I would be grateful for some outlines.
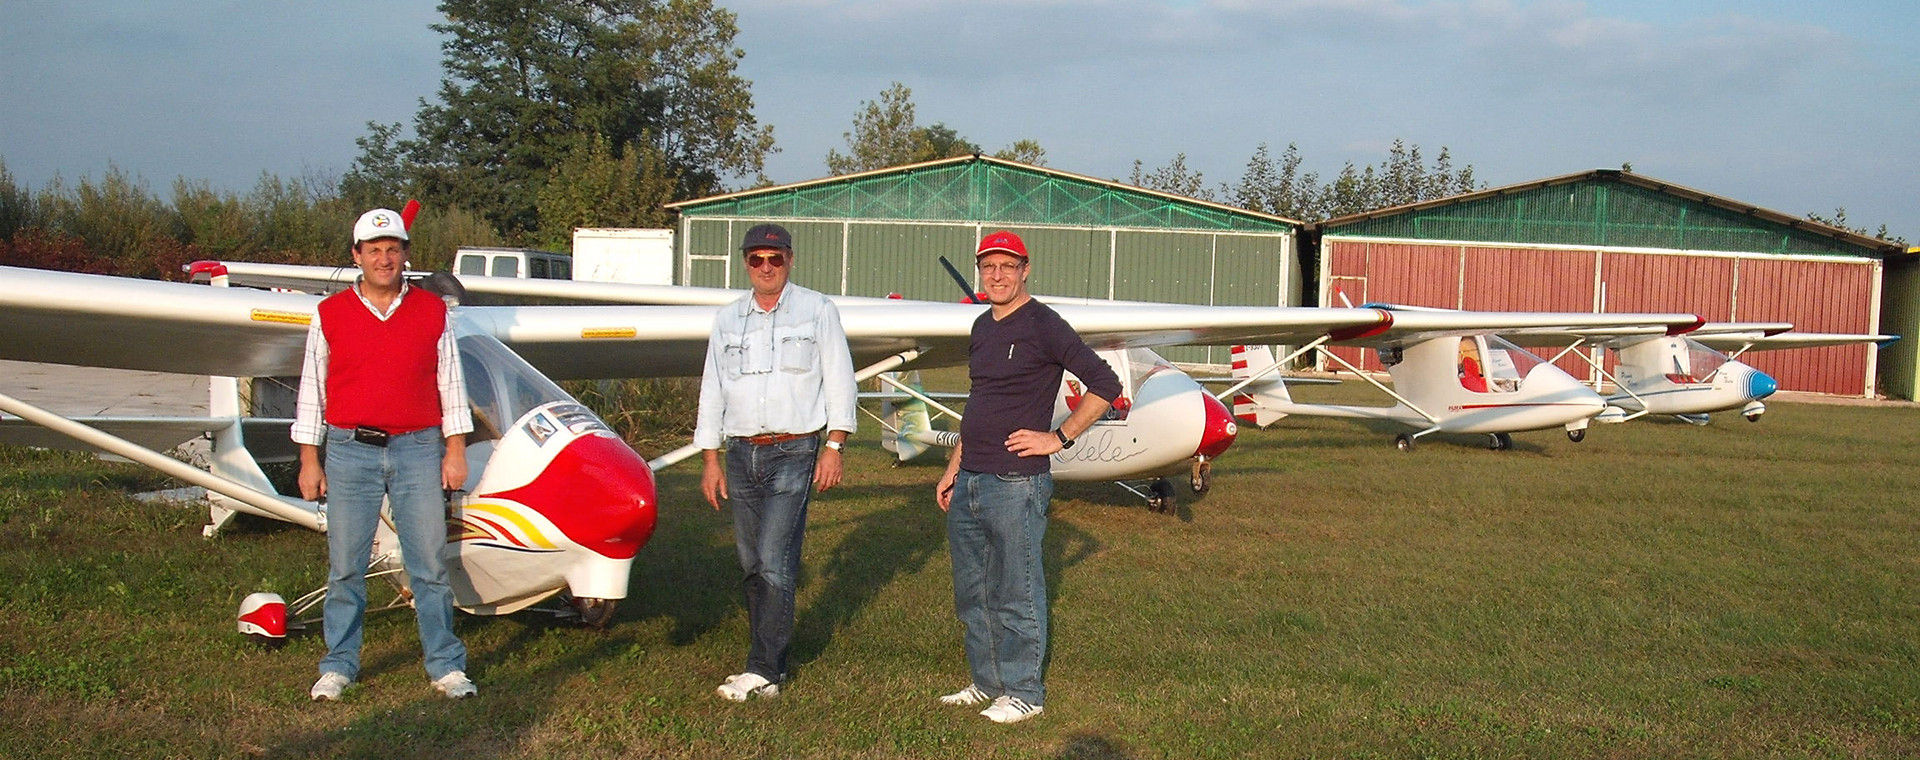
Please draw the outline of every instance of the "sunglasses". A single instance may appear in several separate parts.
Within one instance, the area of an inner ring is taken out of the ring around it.
[[[780,267],[785,265],[786,261],[785,254],[754,254],[745,256],[745,263],[749,268],[757,269],[767,266]]]

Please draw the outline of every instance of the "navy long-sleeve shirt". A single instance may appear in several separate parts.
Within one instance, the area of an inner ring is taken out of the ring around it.
[[[1085,344],[1064,319],[1043,303],[1033,299],[998,321],[990,310],[977,318],[972,328],[969,366],[971,389],[961,427],[961,468],[974,472],[1030,475],[1050,471],[1050,456],[1019,456],[1006,450],[1006,439],[1013,431],[1023,429],[1044,431],[1053,429],[1055,401],[1065,371],[1070,371],[1086,385],[1087,392],[1112,402],[1123,388],[1113,369]]]

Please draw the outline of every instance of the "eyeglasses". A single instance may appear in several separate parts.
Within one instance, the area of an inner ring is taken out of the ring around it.
[[[786,261],[785,254],[752,254],[745,257],[746,265],[752,269],[758,269],[767,266],[780,267],[785,265]]]
[[[1023,263],[1004,263],[992,264],[982,263],[977,265],[979,271],[982,275],[1003,274],[1009,275],[1018,273],[1026,265]]]

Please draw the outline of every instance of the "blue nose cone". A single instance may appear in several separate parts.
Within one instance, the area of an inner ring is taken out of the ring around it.
[[[1756,369],[1752,370],[1748,382],[1748,396],[1753,399],[1760,399],[1769,396],[1777,391],[1778,387],[1777,382],[1769,375]]]

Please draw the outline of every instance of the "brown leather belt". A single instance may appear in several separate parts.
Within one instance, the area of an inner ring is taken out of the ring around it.
[[[807,433],[774,433],[751,436],[743,436],[735,437],[735,440],[743,441],[755,445],[763,446],[805,438],[811,438],[817,436],[817,431]]]

